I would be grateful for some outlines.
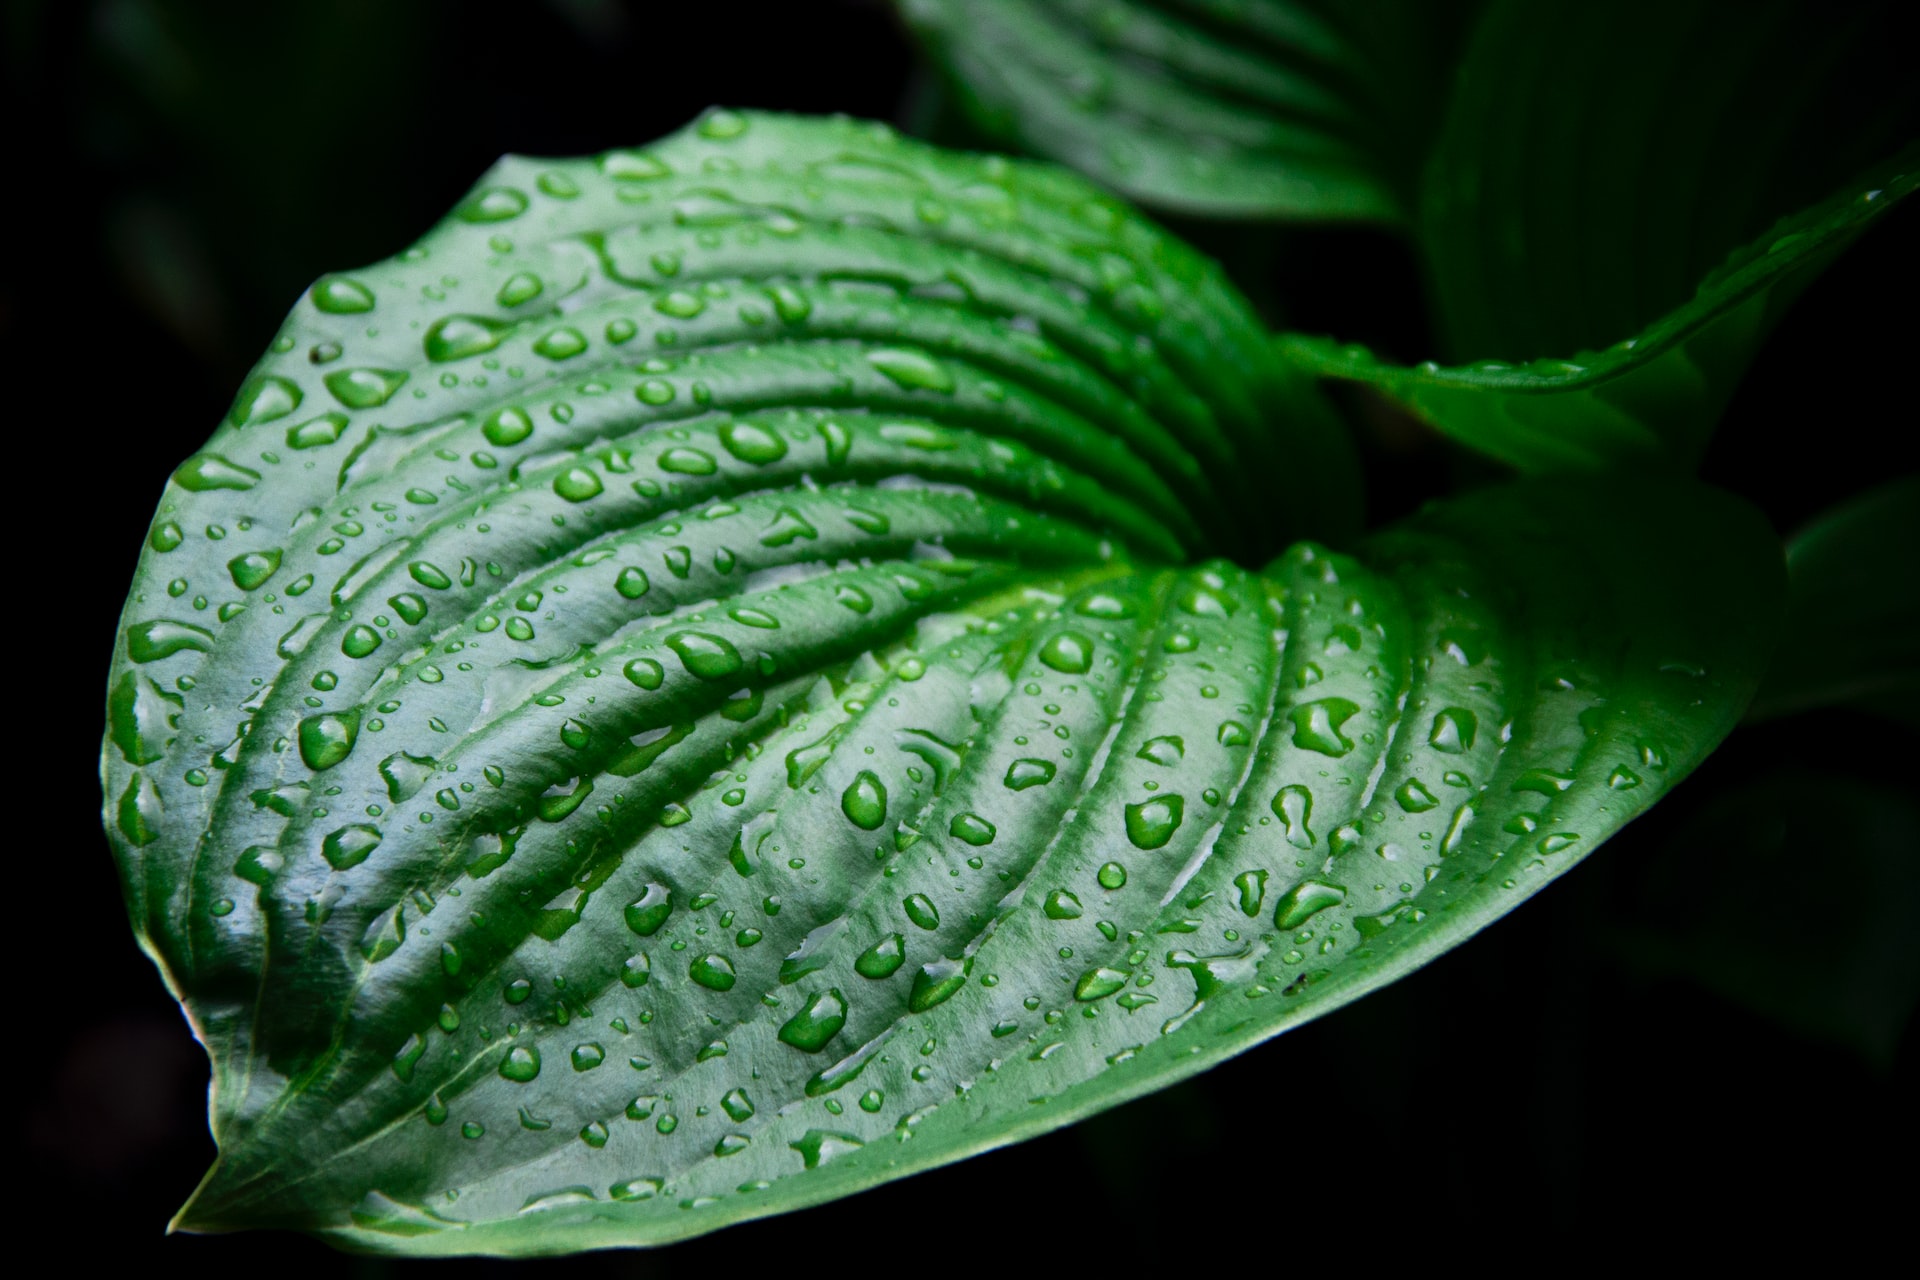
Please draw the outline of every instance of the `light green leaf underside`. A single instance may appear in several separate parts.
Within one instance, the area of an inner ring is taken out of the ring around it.
[[[1415,227],[1431,280],[1444,363],[1391,366],[1364,349],[1290,335],[1285,348],[1313,372],[1373,385],[1460,442],[1528,472],[1610,466],[1692,468],[1735,386],[1777,318],[1819,270],[1920,180],[1920,89],[1899,60],[1898,5],[1818,6],[1803,0],[1766,0],[1734,10],[1708,0],[1639,0],[1601,5],[1494,0],[1476,21],[1426,167]]]
[[[1909,475],[1881,486],[1829,512],[1788,541],[1786,552],[1789,586],[1788,608],[1776,656],[1752,708],[1752,719],[1763,719],[1822,707],[1847,706],[1920,725],[1920,574],[1920,476]]]
[[[316,284],[208,447],[175,474],[130,596],[108,698],[107,811],[133,920],[213,1056],[219,1162],[180,1219],[192,1230],[287,1225],[376,1251],[535,1253],[668,1240],[832,1197],[1045,1130],[1188,1074],[1407,971],[1525,898],[1670,787],[1726,732],[1754,684],[1779,589],[1776,546],[1749,512],[1694,487],[1531,486],[1457,502],[1344,556],[1302,543],[1259,573],[1197,558],[1223,548],[1261,564],[1286,530],[1348,511],[1318,405],[1274,370],[1251,314],[1203,262],[1076,181],[1041,169],[932,153],[869,126],[717,113],[653,149],[583,161],[503,161],[448,222],[399,259]]]
[[[1376,388],[1459,442],[1528,473],[1597,468],[1690,469],[1698,459],[1729,396],[1773,323],[1799,290],[1865,227],[1920,185],[1920,152],[1909,151],[1818,205],[1780,222],[1704,280],[1691,300],[1608,349],[1518,364],[1489,360],[1454,368],[1430,362],[1410,367],[1384,363],[1363,347],[1295,333],[1275,339],[1281,354],[1310,375],[1362,383]]]
[[[1405,155],[1416,153],[1431,111],[1418,109],[1430,96],[1447,7],[1384,4],[1335,6],[1283,0],[1231,5],[1210,0],[901,0],[902,14],[949,81],[967,117],[992,136],[1070,165],[1104,185],[1157,208],[1202,216],[1396,221],[1406,207]]]

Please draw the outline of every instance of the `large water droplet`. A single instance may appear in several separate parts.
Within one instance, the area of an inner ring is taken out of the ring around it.
[[[887,793],[883,784],[873,772],[862,769],[844,791],[841,800],[842,812],[855,826],[867,831],[878,830],[886,820],[887,804]]]
[[[1183,820],[1184,800],[1180,795],[1168,795],[1125,806],[1124,823],[1128,837],[1135,846],[1144,850],[1159,849],[1167,844]]]

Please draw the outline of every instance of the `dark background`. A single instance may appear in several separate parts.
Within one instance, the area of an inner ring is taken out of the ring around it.
[[[163,1227],[209,1162],[204,1059],[124,925],[108,847],[96,824],[100,689],[125,583],[165,476],[205,437],[294,298],[319,273],[387,257],[426,230],[501,151],[579,154],[672,132],[709,103],[927,122],[940,113],[881,3],[675,4],[603,0],[49,1],[5,5],[10,231],[0,296],[9,437],[27,447],[9,534],[13,591],[50,590],[37,610],[14,598],[12,682],[35,702],[17,720],[11,894],[27,932],[11,957],[15,1238],[43,1240],[92,1265],[385,1272],[400,1264],[341,1256],[298,1236],[162,1237]],[[1827,712],[1742,731],[1671,799],[1522,910],[1410,979],[1185,1084],[1042,1139],[832,1204],[657,1251],[524,1264],[521,1269],[681,1274],[805,1255],[852,1264],[1074,1259],[1074,1266],[1279,1263],[1328,1253],[1363,1266],[1477,1252],[1482,1231],[1564,1231],[1619,1248],[1677,1233],[1705,1244],[1891,1239],[1913,1212],[1915,911],[1920,909],[1920,742],[1862,713]],[[1707,477],[1756,499],[1783,533],[1863,485],[1915,467],[1915,202],[1882,222],[1810,291],[1761,354],[1707,458]],[[1406,251],[1370,232],[1290,232],[1254,262],[1234,233],[1183,227],[1242,270],[1253,295],[1285,298],[1289,321],[1422,357],[1418,277]],[[1366,428],[1376,514],[1391,515],[1444,488],[1449,458],[1435,441],[1377,422]]]

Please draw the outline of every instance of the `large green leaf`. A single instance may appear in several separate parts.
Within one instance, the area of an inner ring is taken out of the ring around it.
[[[1372,384],[1461,442],[1527,471],[1614,465],[1691,468],[1752,355],[1789,302],[1848,242],[1920,183],[1920,82],[1901,66],[1898,5],[1834,7],[1773,0],[1732,10],[1708,0],[1553,5],[1496,0],[1477,23],[1428,166],[1417,222],[1450,365],[1396,366],[1328,340],[1288,336],[1284,350],[1316,374]]]
[[[1758,719],[1842,704],[1920,725],[1920,584],[1912,567],[1920,563],[1920,476],[1909,475],[1877,487],[1822,516],[1787,542],[1789,605],[1776,657],[1751,711]]]
[[[218,1162],[179,1220],[189,1230],[289,1225],[375,1251],[534,1253],[666,1240],[821,1200],[1043,1131],[1198,1070],[1413,968],[1537,891],[1681,778],[1736,720],[1758,674],[1781,589],[1777,546],[1750,511],[1695,486],[1538,485],[1475,495],[1374,538],[1354,558],[1305,542],[1266,564],[1283,533],[1351,509],[1317,402],[1279,375],[1244,304],[1194,255],[1064,174],[934,152],[867,125],[717,113],[654,148],[582,161],[504,160],[443,225],[398,259],[315,284],[207,447],[175,473],[130,595],[108,701],[107,811],[133,920],[211,1053]]]
[[[1286,0],[900,0],[903,15],[941,70],[966,116],[992,137],[1068,164],[1122,193],[1160,209],[1203,216],[1399,222],[1405,215],[1461,5],[1382,0],[1336,4]]]

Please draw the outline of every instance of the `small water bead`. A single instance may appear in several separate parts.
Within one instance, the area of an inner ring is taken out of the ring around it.
[[[509,277],[501,286],[496,295],[496,301],[504,308],[514,308],[534,299],[543,292],[544,286],[539,276],[526,272],[519,272]]]
[[[1129,978],[1128,974],[1105,967],[1097,967],[1086,971],[1078,978],[1074,990],[1074,998],[1078,1001],[1089,1003],[1103,999],[1123,989]]]
[[[1292,708],[1287,714],[1294,726],[1293,741],[1295,746],[1336,758],[1349,752],[1355,743],[1341,731],[1343,725],[1360,710],[1355,703],[1343,698],[1334,697],[1315,701]]]
[[[666,922],[672,911],[671,895],[667,887],[654,883],[649,883],[644,887],[642,895],[624,908],[624,917],[630,929],[639,936],[650,936],[658,931]]]
[[[323,277],[312,286],[310,296],[316,308],[324,313],[340,315],[349,314],[360,314],[373,310],[375,306],[375,296],[367,286],[347,276],[330,275]]]
[[[531,1046],[513,1046],[501,1062],[498,1071],[503,1078],[518,1083],[529,1083],[538,1076],[541,1068],[541,1060],[538,1048]]]
[[[1439,802],[1432,792],[1416,779],[1410,779],[1394,792],[1396,800],[1402,809],[1410,813],[1424,812],[1437,806]]]
[[[346,632],[342,639],[341,650],[347,657],[357,659],[367,657],[379,648],[382,642],[379,633],[364,625],[355,625]]]
[[[1037,655],[1039,661],[1053,670],[1066,674],[1082,674],[1090,670],[1094,651],[1093,641],[1082,633],[1070,630],[1057,633],[1042,644]]]
[[[505,406],[495,411],[482,425],[482,433],[489,442],[497,447],[508,447],[527,439],[533,433],[533,424],[530,417],[520,409],[510,406]]]
[[[661,470],[671,473],[698,476],[712,475],[717,471],[717,464],[711,455],[701,450],[690,448],[671,448],[660,454],[656,464]]]
[[[887,791],[873,771],[861,770],[841,795],[841,808],[848,820],[861,830],[872,831],[879,829],[885,823],[887,810]]]
[[[875,980],[885,979],[896,973],[905,961],[904,938],[901,933],[892,933],[883,937],[859,955],[855,961],[855,971],[865,978]]]
[[[553,482],[553,491],[564,500],[574,503],[586,502],[603,492],[603,483],[596,472],[584,466],[575,466],[560,474]]]
[[[1083,907],[1077,896],[1064,889],[1056,889],[1046,896],[1043,907],[1044,914],[1049,918],[1057,920],[1068,920],[1080,918],[1083,913]]]
[[[940,959],[924,965],[915,973],[909,993],[908,1004],[910,1012],[922,1013],[944,1002],[955,994],[964,986],[971,967],[971,958],[963,959]],[[925,1081],[930,1073],[925,1074],[919,1069],[913,1073],[915,1079]]]
[[[349,409],[369,409],[384,405],[407,382],[409,375],[404,371],[373,368],[340,369],[323,378],[324,384],[338,402]]]
[[[847,1001],[836,987],[823,993],[806,997],[804,1007],[781,1026],[776,1036],[783,1042],[806,1053],[820,1053],[844,1025],[847,1018]]]
[[[431,362],[442,363],[463,359],[492,350],[511,332],[512,326],[476,316],[453,315],[435,322],[428,330],[423,340],[424,353]]]
[[[903,900],[903,906],[910,920],[921,929],[931,931],[937,929],[939,924],[939,912],[932,902],[925,894],[913,894]]]
[[[1268,875],[1264,869],[1255,869],[1241,872],[1233,881],[1242,912],[1250,918],[1259,915],[1263,903]]]
[[[952,372],[942,363],[919,351],[895,348],[868,350],[864,357],[877,370],[903,389],[929,391],[942,394],[951,394],[956,385]]]
[[[1167,735],[1148,740],[1136,753],[1136,757],[1163,766],[1171,766],[1180,762],[1184,756],[1184,740],[1176,735]]]
[[[659,662],[647,658],[634,658],[623,667],[623,672],[629,681],[643,689],[651,691],[660,688],[664,680],[665,671]]]
[[[736,977],[734,966],[728,957],[718,954],[708,954],[694,960],[689,969],[689,975],[695,983],[710,990],[721,992],[729,990],[735,985]]]
[[[1019,791],[1049,783],[1055,775],[1056,767],[1051,761],[1032,758],[1020,758],[1011,762],[1003,780],[1005,786],[1010,790]]]
[[[1124,806],[1124,824],[1129,840],[1138,848],[1145,850],[1160,849],[1168,843],[1183,820],[1184,802],[1180,795],[1170,795]]]
[[[1127,882],[1127,872],[1121,864],[1110,861],[1100,866],[1096,877],[1099,884],[1109,891],[1121,889]]]
[[[1448,707],[1435,715],[1428,742],[1435,750],[1450,754],[1460,754],[1472,749],[1477,733],[1477,718],[1472,711],[1456,707]]]
[[[702,680],[716,680],[731,677],[742,669],[744,661],[736,647],[722,637],[701,631],[682,631],[668,637],[667,644],[677,654],[688,671]],[[884,791],[880,797],[884,804]]]
[[[983,847],[993,842],[997,831],[993,824],[973,813],[959,813],[952,818],[949,825],[949,834],[974,847]]]
[[[1297,928],[1318,913],[1343,901],[1347,891],[1341,886],[1309,878],[1292,887],[1278,901],[1274,917],[1276,927],[1287,930]]]

